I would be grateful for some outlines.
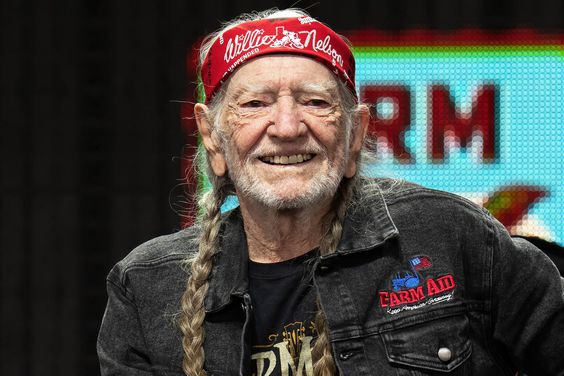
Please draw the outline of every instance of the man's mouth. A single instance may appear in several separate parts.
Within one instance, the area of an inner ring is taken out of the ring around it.
[[[271,164],[280,165],[285,165],[302,163],[311,159],[315,156],[309,153],[305,154],[299,154],[284,156],[266,156],[258,158],[263,162]]]

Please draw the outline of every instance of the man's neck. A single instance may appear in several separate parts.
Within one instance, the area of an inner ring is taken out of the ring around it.
[[[322,221],[330,207],[330,199],[325,202],[312,205],[302,209],[278,210],[266,207],[258,202],[239,199],[243,218],[250,259],[257,262],[268,263],[283,261],[300,256],[318,246],[322,235]]]

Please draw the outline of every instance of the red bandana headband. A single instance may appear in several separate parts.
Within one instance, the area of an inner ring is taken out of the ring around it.
[[[325,25],[310,17],[301,17],[297,18],[264,19],[242,23],[222,33],[214,42],[203,63],[201,73],[207,104],[226,78],[239,66],[251,59],[262,55],[278,53],[292,53],[311,57],[324,64],[333,72],[341,78],[356,96],[354,79],[355,63],[351,50],[345,41],[336,33]]]

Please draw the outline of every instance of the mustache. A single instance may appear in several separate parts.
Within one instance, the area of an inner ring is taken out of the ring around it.
[[[309,142],[303,145],[290,147],[282,147],[274,145],[264,145],[258,146],[247,154],[247,159],[254,159],[267,156],[305,154],[327,155],[326,149],[314,142]]]

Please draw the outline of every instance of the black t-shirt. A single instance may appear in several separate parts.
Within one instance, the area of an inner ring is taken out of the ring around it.
[[[254,325],[252,353],[253,375],[260,376],[296,375],[300,368],[303,376],[312,376],[311,344],[315,334],[314,319],[316,307],[315,302],[315,293],[312,285],[311,268],[317,251],[312,251],[304,255],[284,262],[264,264],[249,261],[249,280],[250,292],[253,309]]]

